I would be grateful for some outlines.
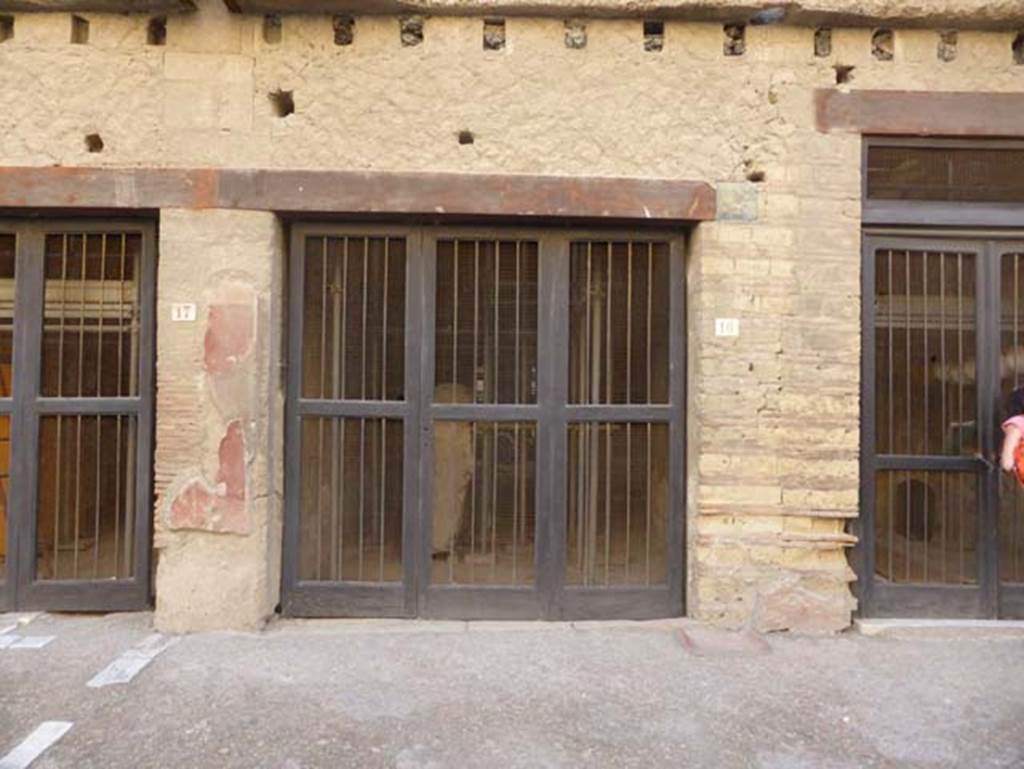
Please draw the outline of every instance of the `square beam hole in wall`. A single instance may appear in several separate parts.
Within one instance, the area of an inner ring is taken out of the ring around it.
[[[1024,32],[1020,32],[1015,37],[1012,44],[1012,50],[1014,63],[1017,65],[1024,65]]]
[[[424,20],[422,16],[416,15],[402,17],[400,20],[400,37],[402,46],[407,47],[418,46],[424,41]]]
[[[293,91],[279,89],[268,94],[275,115],[280,118],[284,118],[294,113],[295,109]]]
[[[283,38],[283,26],[281,16],[274,14],[264,15],[262,27],[262,34],[264,42],[269,45],[277,45],[281,43]]]
[[[745,54],[745,37],[746,27],[742,24],[728,24],[723,27],[725,38],[723,45],[723,51],[725,56],[741,56]]]
[[[338,46],[350,46],[354,41],[354,31],[355,21],[352,16],[344,15],[335,15],[332,21],[334,36],[334,43]]]
[[[939,39],[937,51],[937,58],[943,62],[952,62],[957,58],[958,46],[958,32],[955,30],[939,31]]]
[[[892,61],[894,58],[894,32],[890,29],[879,29],[874,31],[872,38],[872,54],[875,59],[881,61]]]
[[[644,20],[643,25],[644,50],[648,52],[658,52],[663,51],[665,30],[664,29],[664,22],[659,20]]]
[[[72,15],[71,20],[71,31],[70,42],[73,44],[87,44],[89,40],[89,20],[77,15]]]
[[[147,24],[147,44],[154,46],[162,46],[166,45],[167,33],[167,21],[166,17],[152,17]]]
[[[814,35],[814,53],[816,57],[823,58],[831,56],[832,50],[832,32],[831,28],[825,27],[820,27],[815,30]]]
[[[506,27],[504,19],[488,19],[484,21],[483,30],[483,50],[501,50],[505,48],[506,40]]]
[[[9,15],[0,15],[0,44],[14,38],[14,17]]]
[[[587,43],[587,28],[584,22],[577,20],[565,20],[565,45],[567,48],[577,50],[585,48]]]

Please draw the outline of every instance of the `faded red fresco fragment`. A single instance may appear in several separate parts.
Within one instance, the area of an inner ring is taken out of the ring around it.
[[[170,508],[170,527],[175,528],[188,528],[248,534],[248,521],[245,502],[245,445],[241,422],[236,420],[230,423],[220,443],[218,451],[219,464],[213,488],[202,479],[192,480],[175,497]]]
[[[248,356],[253,346],[255,322],[254,309],[251,304],[235,303],[221,303],[209,305],[206,334],[204,340],[204,367],[210,374],[223,374],[229,372]]]

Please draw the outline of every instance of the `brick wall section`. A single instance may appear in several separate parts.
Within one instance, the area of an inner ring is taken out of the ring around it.
[[[857,514],[860,268],[859,238],[860,140],[856,135],[816,133],[813,90],[836,85],[835,64],[855,67],[850,87],[955,91],[1017,91],[1024,75],[1010,53],[1015,31],[961,32],[955,61],[938,61],[938,30],[896,30],[894,61],[873,59],[870,29],[835,29],[831,57],[815,57],[812,28],[748,27],[745,55],[724,57],[722,25],[667,21],[662,52],[645,53],[640,21],[589,20],[585,49],[566,49],[562,19],[508,18],[504,51],[484,51],[481,18],[427,18],[422,45],[402,48],[395,17],[358,17],[352,45],[336,46],[329,16],[286,16],[280,44],[263,42],[260,17],[230,16],[219,0],[203,0],[198,14],[168,19],[166,47],[146,47],[143,18],[90,15],[92,38],[87,47],[68,43],[68,15],[17,15],[15,38],[0,46],[6,93],[33,96],[9,99],[0,119],[0,163],[311,168],[661,177],[708,180],[718,186],[723,218],[696,231],[690,252],[688,531],[689,613],[724,624],[820,631],[846,627],[852,606],[845,523]],[[168,302],[198,297],[201,314],[213,271],[239,270],[267,303],[281,296],[273,281],[276,228],[270,215],[164,212],[161,221],[157,475],[162,514],[170,485],[190,481],[200,501],[216,486],[226,422],[205,393],[201,321],[189,328],[167,325]],[[277,555],[259,487],[249,487],[250,516],[201,519],[204,531],[157,524],[159,620],[172,627],[250,623],[271,605]],[[280,89],[294,93],[295,113],[278,118],[268,95]],[[739,338],[715,338],[715,317],[740,318]],[[255,416],[257,439],[267,446],[272,410]],[[97,131],[105,140],[102,153],[87,153],[83,136]],[[473,131],[474,144],[459,144],[462,129]],[[270,325],[259,343],[280,338]],[[272,397],[264,383],[254,403]]]
[[[283,257],[281,228],[274,214],[257,212],[163,210],[161,216],[158,287],[156,477],[157,625],[169,631],[258,627],[276,606],[279,587],[281,511],[281,447],[282,409],[279,355]],[[170,322],[173,303],[195,303],[197,311],[195,322]]]

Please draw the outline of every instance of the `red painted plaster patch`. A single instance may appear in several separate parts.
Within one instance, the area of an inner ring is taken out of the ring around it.
[[[248,518],[246,509],[245,480],[245,443],[241,423],[236,419],[230,423],[220,443],[218,451],[219,464],[213,488],[203,479],[193,480],[186,485],[173,500],[170,507],[170,528],[190,528],[223,532],[248,533]]]
[[[208,311],[207,328],[204,340],[204,366],[207,372],[214,374],[228,373],[247,357],[251,350],[254,338],[254,309],[251,304],[231,303],[211,304]]]

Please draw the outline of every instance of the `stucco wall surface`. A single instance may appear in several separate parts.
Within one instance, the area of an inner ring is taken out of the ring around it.
[[[640,21],[590,20],[584,49],[568,49],[561,19],[508,18],[504,51],[483,50],[481,18],[428,17],[422,45],[402,46],[397,17],[356,17],[352,45],[335,46],[330,16],[286,16],[279,44],[264,42],[261,18],[233,15],[211,0],[194,15],[169,18],[166,46],[146,46],[145,18],[91,15],[89,44],[70,45],[68,15],[17,15],[14,38],[0,44],[0,165],[118,165],[260,167],[658,177],[706,180],[719,186],[720,219],[697,228],[689,257],[689,612],[731,626],[750,621],[764,629],[834,630],[847,625],[852,607],[845,527],[858,505],[860,136],[817,133],[812,89],[836,86],[835,65],[853,66],[851,88],[1012,92],[1024,86],[1024,67],[1012,63],[1013,30],[960,33],[953,61],[939,61],[937,30],[897,30],[893,62],[873,58],[870,29],[834,29],[831,56],[815,57],[812,29],[789,26],[749,27],[743,56],[724,56],[722,25],[669,21],[661,52],[646,52]],[[271,514],[210,519],[200,530],[175,531],[166,491],[195,481],[195,493],[232,488],[220,466],[232,418],[239,418],[264,474],[274,465],[266,436],[270,384],[256,385],[247,415],[226,415],[209,389],[202,335],[163,327],[160,335],[156,476],[163,507],[156,534],[163,564],[192,562],[192,581],[173,589],[220,590],[232,569],[255,558],[269,564],[273,533],[260,533]],[[211,287],[255,291],[257,307],[280,294],[272,216],[164,211],[161,221],[160,323],[176,295],[197,295]],[[296,111],[279,118],[268,95],[290,90]],[[715,338],[715,317],[739,318],[739,337]],[[246,596],[248,618],[270,609],[272,597]],[[260,308],[257,347],[277,335]],[[101,134],[103,152],[87,153],[84,135]],[[160,599],[157,616],[184,618]],[[474,144],[458,143],[462,129],[474,133]],[[186,627],[192,620],[166,619],[167,626]],[[209,545],[223,537],[237,550]],[[158,594],[173,588],[158,578]]]
[[[157,627],[172,632],[233,628],[257,628],[274,611],[279,592],[282,478],[281,461],[282,408],[279,345],[283,241],[277,216],[264,212],[162,210],[159,245],[155,480],[157,500],[154,542],[157,554]],[[168,322],[175,303],[195,304],[196,320]]]

